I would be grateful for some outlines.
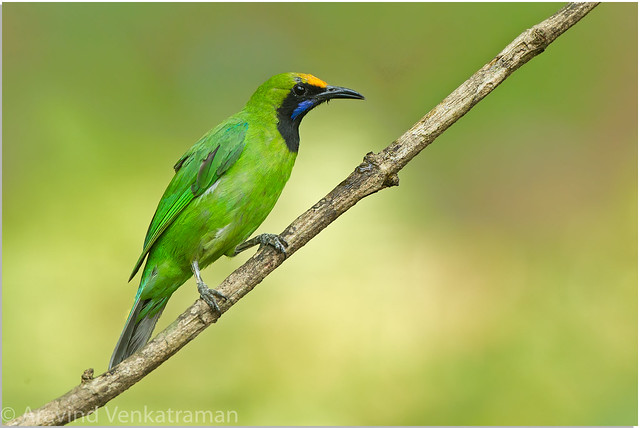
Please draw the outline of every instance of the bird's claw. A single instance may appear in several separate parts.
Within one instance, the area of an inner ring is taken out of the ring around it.
[[[289,245],[285,239],[279,235],[275,234],[269,234],[265,233],[258,236],[257,238],[261,245],[267,245],[271,246],[280,252],[286,255],[286,249]]]
[[[221,314],[220,308],[216,300],[216,297],[226,300],[229,298],[222,293],[214,289],[209,288],[204,282],[198,282],[197,287],[201,297],[208,305],[214,313]]]
[[[266,245],[270,246],[274,248],[281,253],[283,253],[286,258],[287,254],[286,249],[289,245],[285,239],[279,235],[275,234],[264,233],[242,243],[236,247],[235,253],[236,255],[243,251],[256,245],[260,245],[261,246]]]

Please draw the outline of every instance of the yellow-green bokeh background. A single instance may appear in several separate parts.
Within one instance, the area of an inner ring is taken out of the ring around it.
[[[480,103],[402,171],[399,186],[363,200],[294,256],[212,327],[149,376],[106,406],[111,413],[133,410],[236,410],[241,424],[545,424],[562,425],[637,424],[637,4],[602,4]],[[171,175],[174,161],[209,128],[241,108],[254,89],[270,75],[285,71],[310,72],[336,85],[350,86],[368,96],[366,102],[336,101],[309,114],[301,127],[301,150],[290,181],[273,213],[258,231],[278,232],[344,178],[368,151],[380,151],[524,30],[559,10],[559,4],[3,4],[3,154],[2,403],[21,413],[27,406],[36,407],[72,388],[88,366],[103,373],[131,305],[137,283],[126,284],[154,209]],[[158,326],[163,328],[198,297],[192,280],[174,295]],[[213,286],[250,255],[219,261],[203,273]],[[97,423],[116,425],[102,408]]]

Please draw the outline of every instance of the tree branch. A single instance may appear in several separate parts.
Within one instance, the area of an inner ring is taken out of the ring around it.
[[[293,254],[337,218],[363,198],[387,187],[398,185],[397,173],[413,158],[521,66],[540,53],[558,37],[596,7],[598,3],[569,3],[551,17],[521,34],[494,58],[448,96],[410,129],[378,154],[366,154],[363,162],[341,183],[312,207],[300,216],[281,234],[289,244],[287,251],[289,255]],[[111,370],[94,379],[88,371],[83,375],[82,383],[64,395],[32,411],[7,422],[7,425],[60,425],[90,414],[133,385],[165,361],[219,318],[202,300],[198,300],[169,326],[138,352]],[[261,248],[256,254],[224,280],[218,290],[229,296],[229,300],[220,303],[221,314],[228,310],[285,260],[283,255],[270,248]]]

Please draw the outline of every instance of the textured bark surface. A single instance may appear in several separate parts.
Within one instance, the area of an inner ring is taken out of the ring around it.
[[[576,23],[595,7],[598,3],[569,3],[548,19],[525,31],[488,63],[455,90],[410,129],[378,154],[366,154],[363,162],[342,182],[327,195],[299,217],[281,234],[289,244],[286,252],[290,255],[297,251],[338,217],[363,198],[385,188],[398,184],[397,172],[430,143],[521,66],[540,53],[561,34]],[[7,422],[7,425],[60,425],[90,414],[133,385],[178,351],[218,318],[202,300],[198,300],[141,350],[108,372],[93,379],[93,370],[89,369],[82,375],[80,384],[62,396],[34,410]],[[228,310],[285,260],[285,256],[270,248],[260,248],[256,254],[224,280],[218,289],[230,298],[220,303],[221,314]]]

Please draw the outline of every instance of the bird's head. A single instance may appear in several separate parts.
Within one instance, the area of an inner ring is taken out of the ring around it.
[[[348,99],[365,99],[360,93],[347,88],[329,85],[322,80],[310,74],[300,73],[284,73],[273,76],[257,89],[246,106],[254,111],[263,109],[262,114],[266,113],[264,109],[271,110],[270,115],[275,110],[278,129],[285,140],[288,148],[292,151],[297,152],[299,144],[299,137],[298,128],[302,119],[310,110],[324,102],[333,99],[343,98]]]

